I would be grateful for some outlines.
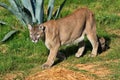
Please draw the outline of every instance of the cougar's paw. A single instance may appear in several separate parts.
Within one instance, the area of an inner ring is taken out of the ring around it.
[[[82,55],[83,54],[76,53],[75,56],[77,58],[81,57]]]
[[[96,57],[98,55],[94,54],[89,54],[89,57]]]
[[[44,63],[42,66],[42,69],[47,69],[51,67],[49,64]]]

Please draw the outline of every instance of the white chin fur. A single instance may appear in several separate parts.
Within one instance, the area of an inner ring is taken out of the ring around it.
[[[39,40],[34,40],[36,41],[32,40],[32,42],[37,43],[38,41]]]

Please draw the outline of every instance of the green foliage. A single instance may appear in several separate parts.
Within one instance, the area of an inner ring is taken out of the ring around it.
[[[10,6],[9,6],[4,3],[1,3],[0,1],[0,6],[1,6],[8,10],[16,16],[24,25],[36,23],[39,24],[43,22],[44,18],[44,7],[43,9],[44,5],[44,0],[9,0]],[[49,0],[48,8],[48,12],[47,13],[48,17],[47,20],[50,20],[52,18],[52,14],[54,6],[54,2],[56,1],[53,0]],[[66,0],[64,0],[62,4],[61,6],[60,4],[60,6],[56,12],[57,14],[54,15],[57,16],[58,16],[60,12],[63,7],[64,4]]]
[[[35,24],[33,23],[39,24],[44,22],[44,0],[9,0],[10,6],[9,6],[4,3],[1,3],[0,1],[0,6],[4,7],[6,9],[16,16],[19,20],[19,21],[23,23],[24,27],[25,26],[29,24]],[[47,20],[50,20],[52,18],[52,14],[54,6],[54,2],[56,1],[53,0],[49,0],[48,8],[48,12],[47,13],[48,17]],[[56,19],[60,13],[60,11],[61,11],[66,0],[64,0],[64,1],[61,6],[57,9],[59,10],[56,10],[56,14],[54,14],[55,18]],[[11,38],[11,32],[9,32],[2,41],[4,41],[8,39],[10,36]],[[13,32],[12,34],[14,34]],[[6,37],[7,35],[7,39]]]
[[[120,11],[119,4],[120,4],[120,0],[112,1],[114,0],[68,0],[66,1],[66,5],[64,8],[62,13],[61,11],[60,17],[62,17],[66,16],[71,13],[76,9],[82,7],[86,7],[86,6],[92,10],[95,14],[97,26],[97,32],[99,36],[100,37],[104,37],[107,41],[109,44],[110,49],[106,50],[108,51],[103,52],[99,55],[97,57],[93,58],[88,57],[88,56],[91,52],[91,48],[92,48],[91,44],[86,40],[85,42],[86,46],[85,54],[84,56],[79,58],[75,58],[74,55],[76,52],[78,48],[78,46],[70,46],[70,48],[66,47],[59,50],[64,52],[63,53],[67,54],[67,60],[66,60],[59,64],[57,64],[60,68],[61,67],[65,66],[65,68],[69,69],[69,68],[74,71],[82,73],[85,73],[85,75],[89,76],[88,72],[85,70],[79,69],[75,66],[78,64],[86,64],[84,65],[91,64],[95,64],[102,68],[107,68],[107,70],[110,70],[110,74],[106,75],[105,78],[105,80],[115,80],[119,80],[120,78],[120,44],[120,16],[118,15]],[[23,29],[16,19],[16,18],[7,11],[4,9],[0,8],[0,21],[3,21],[8,24],[10,24],[14,25],[16,29],[21,29],[17,36],[14,36],[12,40],[0,45],[0,79],[3,80],[5,79],[1,79],[2,76],[3,78],[5,74],[10,73],[14,73],[14,72],[18,73],[22,71],[22,72],[26,74],[22,76],[25,77],[31,73],[33,74],[33,73],[38,71],[40,70],[40,66],[46,61],[48,54],[49,51],[48,51],[43,42],[41,42],[41,41],[36,44],[32,43],[30,39],[29,38],[29,33],[27,29]],[[6,33],[7,32],[11,30],[11,27],[8,25],[1,25],[2,24],[4,23],[0,22],[1,23],[0,26],[0,39],[2,39]],[[63,0],[56,0],[54,7],[54,8],[58,10],[59,7],[58,4],[61,4]],[[48,7],[48,0],[44,0],[45,7],[44,9]],[[48,20],[46,19],[48,18],[44,17],[44,21]],[[103,80],[103,79],[95,78],[97,80]],[[6,0],[0,0],[6,2],[8,1]],[[95,70],[99,69],[98,68],[98,66],[97,66]],[[54,16],[50,18],[53,18],[54,20]],[[70,64],[68,67],[67,64]],[[54,12],[53,16],[55,14]],[[56,64],[54,65],[55,67],[56,65]],[[27,0],[23,0],[25,1]],[[35,68],[35,72],[34,70]]]
[[[48,16],[47,20],[50,20],[51,19],[54,6],[54,0],[49,0],[48,9],[47,16]]]
[[[120,17],[118,15],[114,14],[108,15],[110,14],[99,14],[101,15],[97,15],[97,20],[99,24],[106,25],[113,28],[120,28],[119,24],[120,22]],[[114,25],[115,24],[117,25]]]
[[[7,22],[0,21],[0,25],[5,25],[6,23]]]
[[[0,60],[3,60],[1,61],[0,62],[0,73],[4,73],[6,70],[6,72],[10,70],[10,66],[12,66],[12,61],[10,56],[6,55],[4,55],[0,54]]]
[[[4,36],[3,40],[1,40],[1,42],[5,42],[6,40],[10,38],[10,36],[11,36],[17,32],[19,31],[17,30],[13,30],[11,31]]]
[[[66,1],[67,0],[64,0],[62,4],[61,3],[61,7],[60,5],[59,7],[54,14],[54,19],[57,19],[60,13],[60,12],[62,9]]]

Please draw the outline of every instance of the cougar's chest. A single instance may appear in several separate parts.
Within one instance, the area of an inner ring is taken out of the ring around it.
[[[48,49],[52,48],[51,47],[50,43],[46,41],[45,40],[45,44]]]

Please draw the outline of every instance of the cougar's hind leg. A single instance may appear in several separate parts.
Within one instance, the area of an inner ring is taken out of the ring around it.
[[[88,34],[87,37],[90,42],[92,45],[92,51],[90,55],[88,56],[93,57],[97,56],[98,44],[98,40],[96,34],[92,33],[90,34]]]
[[[80,42],[79,43],[79,48],[76,54],[75,53],[75,57],[81,57],[83,54],[85,47],[85,45],[84,40]]]
[[[90,12],[89,17],[86,23],[86,31],[87,37],[90,42],[92,45],[92,54],[91,52],[90,57],[94,57],[97,56],[98,45],[99,45],[97,36],[96,31],[96,24],[95,19],[93,13],[91,13]]]

